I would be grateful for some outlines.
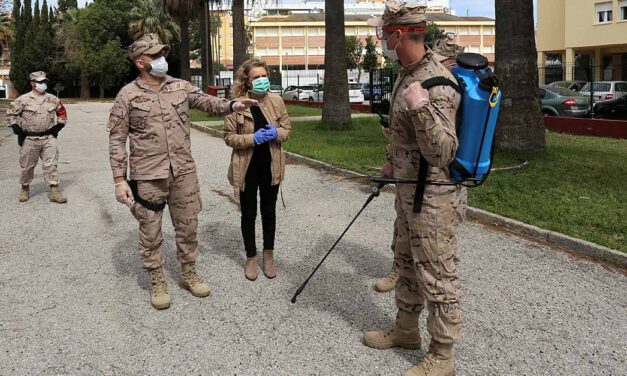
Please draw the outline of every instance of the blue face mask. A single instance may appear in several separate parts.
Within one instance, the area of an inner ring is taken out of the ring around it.
[[[259,95],[267,93],[270,87],[270,83],[268,78],[266,77],[261,77],[254,80],[253,79],[253,83],[252,92]]]

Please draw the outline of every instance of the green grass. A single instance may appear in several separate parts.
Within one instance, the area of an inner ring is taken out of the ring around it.
[[[627,140],[620,140],[547,133],[547,151],[529,156],[519,153],[498,153],[495,158],[495,167],[511,166],[528,159],[530,165],[520,170],[493,172],[485,184],[478,188],[470,189],[469,205],[496,213],[547,229],[555,231],[627,252],[627,217],[625,213],[627,200]],[[377,118],[353,119],[353,128],[347,131],[330,130],[317,122],[294,122],[291,139],[285,145],[286,150],[359,172],[369,174],[374,173],[369,167],[381,165],[384,161],[384,152],[387,141],[382,137]]]
[[[307,116],[321,116],[321,109],[295,105],[286,105],[288,113],[292,118],[296,117]],[[194,109],[192,109],[190,115],[190,121],[219,121],[223,120],[223,116],[213,116],[207,113]]]

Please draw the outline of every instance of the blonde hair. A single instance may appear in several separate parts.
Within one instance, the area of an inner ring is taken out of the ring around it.
[[[234,84],[233,88],[232,93],[233,98],[237,98],[246,96],[249,89],[248,84],[248,75],[251,69],[261,67],[265,69],[267,73],[268,71],[266,62],[260,59],[254,59],[246,60],[240,67],[235,74],[234,80]]]

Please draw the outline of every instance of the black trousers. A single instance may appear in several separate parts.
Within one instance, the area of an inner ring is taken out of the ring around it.
[[[257,255],[255,233],[255,224],[257,213],[257,192],[259,192],[263,235],[263,248],[269,250],[273,250],[276,230],[276,205],[279,188],[279,184],[271,186],[272,178],[269,164],[251,164],[248,169],[245,179],[245,191],[240,191],[241,221],[241,228],[247,257],[253,257]]]

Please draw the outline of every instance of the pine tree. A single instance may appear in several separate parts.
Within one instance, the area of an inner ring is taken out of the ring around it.
[[[77,0],[59,0],[57,3],[57,12],[61,13],[65,12],[69,9],[78,7],[77,2]]]

